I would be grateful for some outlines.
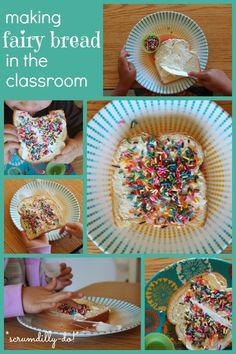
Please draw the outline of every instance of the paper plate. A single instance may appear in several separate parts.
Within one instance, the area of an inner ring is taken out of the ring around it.
[[[123,301],[109,298],[95,297],[89,296],[87,300],[93,301],[99,304],[102,304],[110,308],[109,319],[108,323],[114,325],[119,325],[122,327],[110,330],[107,330],[103,332],[97,331],[90,332],[82,330],[77,332],[76,330],[73,332],[65,330],[61,331],[56,330],[52,328],[45,328],[45,321],[43,321],[43,313],[39,316],[35,315],[29,315],[21,316],[17,318],[20,323],[24,326],[33,330],[44,333],[48,333],[49,332],[53,334],[64,336],[83,337],[87,337],[104,335],[126,331],[140,325],[140,308],[130,303]],[[61,318],[60,322],[63,326],[63,321]]]
[[[57,201],[58,205],[61,209],[63,215],[66,222],[78,222],[80,217],[80,207],[78,202],[75,196],[72,192],[62,185],[58,183],[52,181],[42,180],[36,180],[26,184],[17,191],[14,195],[11,201],[10,206],[10,214],[13,222],[17,228],[21,231],[23,231],[20,221],[20,216],[17,210],[19,203],[23,198],[28,197],[40,193],[48,193],[53,199]],[[50,241],[58,240],[66,236],[68,234],[65,232],[59,235],[59,230],[54,230],[47,233],[46,235]]]
[[[232,235],[232,213],[231,206],[232,184],[231,176],[232,164],[232,119],[221,107],[211,101],[191,100],[123,100],[111,102],[95,115],[88,125],[87,134],[87,171],[88,175],[87,186],[87,222],[89,236],[98,247],[105,253],[178,253],[183,254],[198,253],[202,254],[213,253],[220,253],[231,243]],[[114,225],[112,212],[111,183],[113,171],[112,160],[120,141],[128,136],[135,135],[143,132],[156,135],[160,132],[164,133],[177,132],[185,133],[194,138],[202,145],[205,153],[204,167],[207,184],[207,218],[204,226],[195,230],[191,227],[179,228],[166,228],[162,229],[146,225],[133,226],[129,228],[119,228]],[[133,120],[137,122],[133,128],[130,127]]]
[[[181,13],[170,11],[162,11],[160,12],[153,13],[143,18],[134,26],[129,35],[126,45],[126,50],[130,55],[129,59],[135,66],[137,73],[136,79],[142,86],[151,91],[161,94],[174,94],[185,90],[194,84],[195,80],[191,78],[183,78],[177,81],[167,84],[162,84],[158,76],[153,58],[153,54],[147,54],[142,49],[142,40],[144,36],[153,33],[160,36],[167,35],[173,35],[180,39],[184,39],[190,44],[190,48],[198,54],[201,68],[203,71],[206,66],[208,58],[208,44],[205,36],[201,28],[189,17]]]
[[[174,325],[173,325],[167,320],[166,313],[167,308],[170,297],[185,283],[198,274],[206,272],[218,272],[226,278],[229,287],[232,287],[232,265],[224,260],[207,258],[189,258],[175,263],[167,267],[152,277],[150,281],[146,284],[145,291],[145,333],[147,334],[155,332],[160,332],[170,337],[176,349],[186,349],[184,345],[177,338]]]

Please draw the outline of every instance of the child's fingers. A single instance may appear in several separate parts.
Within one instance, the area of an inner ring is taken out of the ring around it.
[[[14,149],[18,150],[20,148],[20,144],[15,142],[8,142],[4,144],[4,150],[7,151],[16,150]]]
[[[207,71],[195,72],[191,71],[193,72],[189,72],[188,75],[190,77],[196,78],[198,80],[206,80],[208,77],[208,73]]]
[[[82,236],[83,232],[83,228],[82,224],[78,223],[67,223],[65,226],[65,230],[69,233],[71,234],[75,234],[77,236]]]
[[[82,292],[78,291],[74,291],[73,293],[72,291],[72,298],[77,299],[79,299],[84,297],[84,294]]]
[[[18,136],[17,130],[15,126],[11,124],[5,124],[4,127],[4,133],[9,133],[16,136],[17,138]]]
[[[61,277],[71,273],[72,269],[71,267],[68,267],[61,269],[61,273],[57,278],[57,279],[61,278]]]
[[[64,233],[65,229],[65,226],[63,226],[59,231],[59,233],[60,235]]]
[[[25,244],[28,249],[28,246],[30,246],[30,239],[29,241],[26,233],[27,232],[22,231],[24,232],[21,232],[23,240],[23,241]]]
[[[71,273],[70,273],[63,275],[61,277],[61,274],[58,278],[57,276],[57,281],[59,281],[63,282],[69,280],[73,278],[73,274]]]
[[[45,289],[52,291],[56,289],[57,283],[57,282],[56,278],[54,278],[49,282],[51,283],[48,283],[45,287]]]
[[[78,228],[82,228],[82,225],[79,223],[66,223],[65,228],[70,228],[72,230],[77,230]]]
[[[136,71],[136,69],[133,63],[132,62],[128,62],[128,64],[129,70],[133,70]]]
[[[46,297],[44,301],[43,299],[43,302],[59,302],[69,299],[73,298],[72,297],[72,292],[57,292],[55,293],[54,293]]]
[[[55,308],[57,305],[57,303],[53,302],[49,303],[51,302],[47,303],[40,303],[39,305],[39,309],[40,313],[42,311],[44,311]]]
[[[63,282],[63,286],[66,287],[72,284],[72,281],[70,280],[65,281]]]
[[[9,142],[14,142],[19,143],[19,140],[17,136],[13,134],[9,133],[4,133],[4,143]]]
[[[67,263],[60,263],[60,266],[61,272],[67,267],[66,264]]]

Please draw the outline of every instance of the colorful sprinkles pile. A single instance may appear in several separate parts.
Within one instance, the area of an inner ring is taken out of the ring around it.
[[[191,299],[195,299],[200,303],[204,304],[217,313],[226,319],[231,322],[232,318],[232,292],[225,290],[219,290],[211,288],[206,280],[200,278],[192,283],[191,287],[184,297],[184,303],[190,303],[190,309],[185,313],[186,334],[186,338],[192,345],[206,349],[210,348],[212,345],[217,345],[217,341],[222,339],[229,333],[230,329],[224,325],[215,321],[206,313],[195,304],[191,304]]]
[[[58,307],[59,312],[64,314],[73,316],[78,315],[78,314],[83,316],[89,311],[90,311],[89,307],[85,304],[79,304],[75,307],[65,303]]]
[[[128,198],[132,203],[133,207],[130,213],[139,218],[143,216],[145,221],[165,227],[171,224],[183,225],[189,221],[194,220],[194,207],[199,201],[199,191],[198,187],[199,169],[199,158],[196,153],[190,147],[190,140],[187,144],[182,140],[176,141],[169,139],[163,142],[151,136],[141,136],[142,141],[131,141],[127,138],[127,149],[121,153],[119,161],[119,174],[121,174],[124,180],[123,184],[127,186],[129,190]]]
[[[156,51],[160,43],[160,40],[158,36],[154,34],[149,34],[143,38],[143,46],[145,51],[151,53],[152,53]]]
[[[20,137],[20,141],[26,145],[30,160],[37,161],[46,156],[50,155],[53,151],[53,145],[61,134],[63,130],[64,122],[64,114],[60,111],[51,111],[46,120],[45,117],[40,118],[36,118],[34,123],[33,118],[26,112],[22,112],[19,114],[17,126],[18,133]]]
[[[56,214],[50,203],[47,199],[42,197],[43,198],[36,198],[33,202],[31,206],[24,209],[22,214],[22,218],[24,222],[25,228],[27,224],[27,226],[30,231],[35,234],[37,234],[40,228],[42,228],[42,224],[52,227],[57,226],[60,224],[60,220],[58,216]]]

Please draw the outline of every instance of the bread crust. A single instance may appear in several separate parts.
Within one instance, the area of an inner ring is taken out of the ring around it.
[[[32,164],[37,164],[50,162],[51,161],[62,152],[65,147],[66,146],[65,141],[67,137],[67,132],[66,123],[65,125],[58,141],[56,145],[57,147],[56,151],[48,156],[43,157],[38,160],[33,160],[27,155],[25,158],[23,155],[23,146],[21,142],[21,144],[18,153],[22,160],[23,160]],[[61,120],[62,119],[65,123],[66,121],[63,110],[53,110],[55,111],[51,111],[47,116],[35,117],[30,119],[35,120],[33,121],[44,118],[47,120],[51,113],[63,113]],[[13,113],[13,123],[16,128],[18,128],[17,121],[17,119],[18,115],[23,111],[15,110]]]
[[[194,277],[181,287],[173,294],[169,300],[166,313],[169,322],[175,325],[175,329],[179,340],[183,342],[183,343],[188,349],[199,350],[204,350],[202,348],[191,346],[187,343],[186,339],[184,322],[184,315],[189,307],[189,303],[183,304],[181,300],[186,293],[189,288],[190,290],[191,282],[196,280],[200,277],[205,278],[203,279],[208,279],[210,284],[217,286],[219,290],[223,289],[227,290],[227,281],[221,274],[217,272],[213,272],[209,273],[205,272],[198,275]],[[231,331],[222,341],[222,349],[223,349],[230,345],[232,340],[232,336]]]
[[[121,195],[114,190],[117,185],[117,179],[120,178],[116,169],[113,174],[112,181],[111,195],[112,201],[112,210],[113,218],[115,226],[120,227],[129,227],[133,225],[145,224],[145,217],[141,215],[138,219],[131,216],[129,218],[122,218],[120,214],[120,204],[119,199],[122,200],[126,197],[123,194]],[[199,171],[203,162],[204,158],[204,153],[200,144],[193,138],[183,133],[178,133],[175,132],[167,134],[159,134],[156,138],[162,142],[168,138],[171,139],[176,139],[191,140],[191,143],[195,144],[197,153],[199,157],[199,162],[198,169]],[[202,227],[205,223],[207,215],[207,204],[206,202],[198,208],[198,211],[194,220],[186,224],[181,224],[175,223],[168,224],[168,227],[180,227],[191,226],[197,228]],[[202,171],[197,172],[201,181],[201,194],[202,200],[207,200],[206,193],[206,182],[205,177]],[[121,153],[123,145],[127,142],[127,139],[123,139],[118,146],[116,153],[113,159],[115,165],[119,165]],[[139,139],[150,137],[150,135],[146,133],[142,133],[128,138],[130,141],[141,140]],[[161,227],[162,223],[159,224],[154,226]],[[148,223],[147,225],[152,225],[152,223]]]

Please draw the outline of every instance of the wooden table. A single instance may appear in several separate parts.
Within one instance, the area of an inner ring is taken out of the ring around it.
[[[4,253],[27,253],[27,250],[22,240],[22,236],[19,230],[15,226],[12,221],[10,214],[10,202],[15,192],[25,184],[33,181],[29,179],[20,179],[16,180],[8,179],[5,182],[4,211],[5,209],[4,240]],[[74,236],[67,236],[61,239],[51,242],[52,248],[52,253],[70,253],[82,246],[82,239]],[[77,178],[72,180],[70,179],[56,179],[55,181],[69,189],[76,197],[79,202],[81,210],[81,217],[80,221],[82,222],[83,218],[83,205],[82,196],[83,194],[82,181]]]
[[[183,259],[184,258],[146,258],[145,261],[145,283],[149,281],[156,273],[162,270],[166,267],[174,263]],[[224,259],[231,262],[233,260],[230,258],[226,258]]]
[[[104,100],[102,101],[89,101],[87,107],[87,115],[88,121],[91,120],[96,113],[97,112],[109,102],[110,101]],[[232,103],[231,101],[227,101],[221,100],[223,101],[216,101],[216,103],[220,105],[224,110],[232,116]],[[87,252],[90,253],[102,253],[98,247],[91,241],[87,238]],[[232,244],[225,249],[222,253],[229,254],[233,253],[232,252]]]
[[[104,7],[104,89],[114,89],[118,81],[117,62],[120,51],[126,42],[129,33],[135,24],[145,16],[154,12],[170,10],[180,12],[192,18],[201,27],[205,34],[209,45],[209,56],[207,68],[216,68],[225,71],[228,76],[231,77],[232,63],[232,50],[231,46],[232,36],[232,16],[231,5],[218,5],[212,4],[206,5],[200,4],[188,5],[184,4],[180,5],[175,4],[171,5],[148,5],[144,4],[134,5],[129,5],[125,4],[119,5],[111,5],[106,4]],[[134,87],[138,87],[135,83]]]
[[[140,327],[137,327],[128,331],[110,335],[84,338],[75,338],[73,343],[62,343],[58,341],[56,344],[56,349],[76,350],[74,349],[87,350],[129,350],[131,349],[136,350],[140,349]],[[140,304],[140,285],[136,283],[108,282],[103,282],[90,285],[80,290],[86,295],[93,295],[104,297],[108,297],[127,301],[139,306]],[[42,350],[51,349],[51,343],[9,343],[9,336],[23,338],[37,338],[38,333],[24,327],[19,324],[17,320],[14,318],[5,320],[5,326],[4,330],[5,336],[5,349],[12,350],[27,349],[34,350],[38,349]],[[6,334],[7,331],[10,334]]]

